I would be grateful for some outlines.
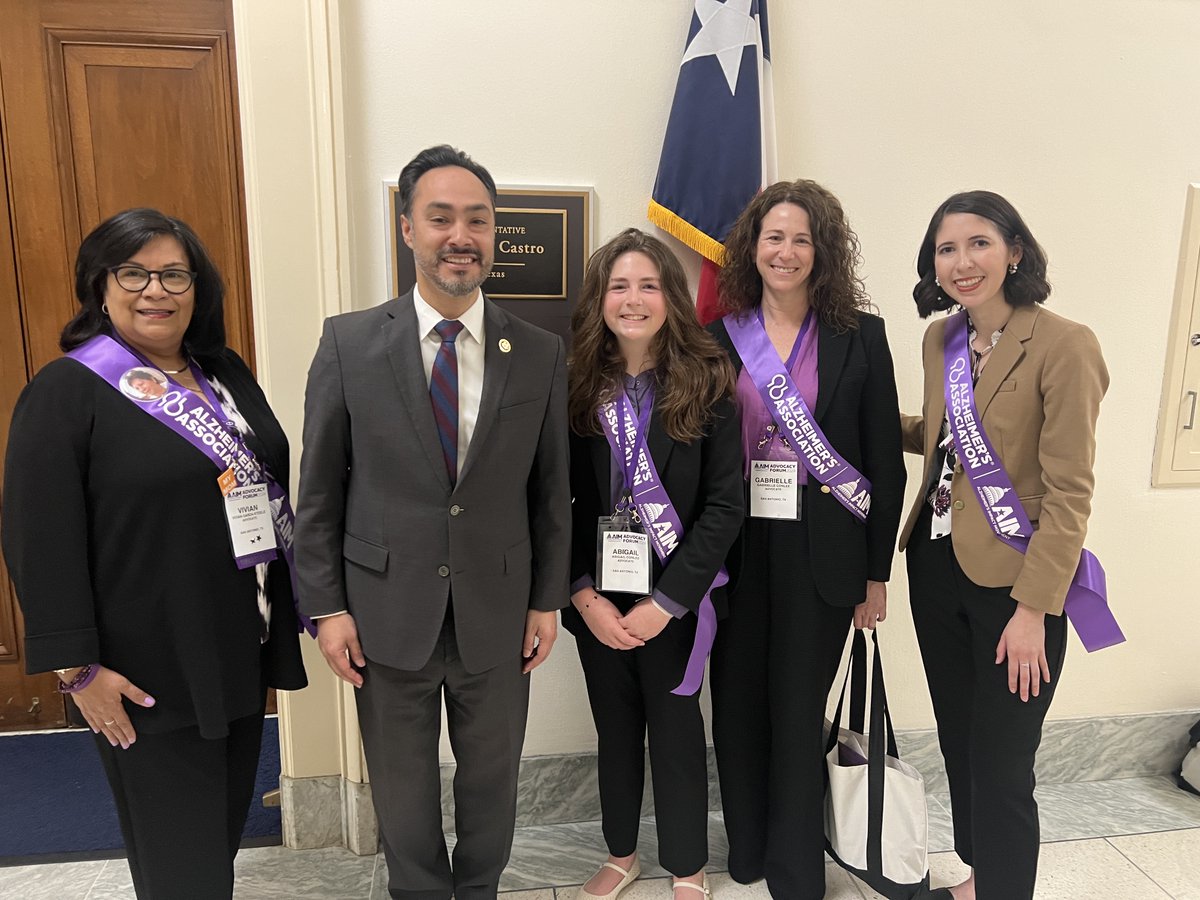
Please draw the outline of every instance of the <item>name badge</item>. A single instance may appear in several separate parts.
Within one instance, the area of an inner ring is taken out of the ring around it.
[[[649,537],[645,532],[631,530],[627,524],[612,521],[623,517],[601,517],[598,529],[597,590],[601,592],[616,592],[649,595],[651,588],[652,567]]]
[[[254,484],[229,490],[224,495],[225,511],[234,554],[240,568],[246,568],[264,560],[260,555],[265,552],[270,553],[277,549],[277,545],[266,484]]]
[[[798,500],[798,462],[794,460],[752,460],[749,481],[749,502],[750,516],[756,518],[799,520],[802,513]]]

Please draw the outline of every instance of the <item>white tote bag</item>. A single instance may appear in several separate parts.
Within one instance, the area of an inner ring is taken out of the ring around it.
[[[828,853],[840,865],[890,900],[910,900],[928,891],[928,819],[923,778],[916,769],[899,759],[885,693],[882,662],[876,632],[871,632],[874,646],[869,732],[863,734],[865,702],[867,648],[862,630],[854,634],[849,668],[826,745],[827,786],[825,820]],[[848,686],[851,692],[849,729],[841,727]]]

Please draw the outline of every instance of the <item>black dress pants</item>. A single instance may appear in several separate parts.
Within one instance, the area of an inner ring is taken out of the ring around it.
[[[772,898],[815,900],[825,895],[824,810],[825,785],[823,731],[826,702],[853,620],[853,607],[832,607],[819,597],[813,580],[806,523],[747,519],[744,531],[744,565],[727,619],[718,628],[711,668],[714,740],[729,849],[729,875],[744,884],[765,876]]]
[[[598,776],[604,835],[610,855],[624,857],[636,851],[644,785],[646,741],[648,737],[660,865],[679,878],[691,875],[707,865],[708,782],[706,741],[698,694],[683,697],[670,692],[682,679],[695,634],[696,616],[670,621],[666,628],[642,647],[621,651],[602,645],[586,627],[576,637],[598,739]]]
[[[1041,686],[1039,696],[1024,702],[1008,688],[1008,663],[995,664],[995,655],[1000,636],[1016,608],[1008,587],[988,588],[976,585],[963,574],[954,553],[951,537],[931,541],[929,506],[918,519],[907,551],[911,607],[934,710],[950,788],[955,848],[962,861],[974,869],[977,900],[1026,900],[1034,896],[1040,837],[1037,805],[1034,796],[1034,765],[1043,723],[1062,671],[1066,642],[1066,616],[1045,615],[1046,653],[1052,681]]]
[[[204,739],[196,726],[153,735],[141,731],[129,749],[113,748],[102,735],[95,738],[116,806],[138,900],[173,900],[182,896],[195,900],[227,900],[233,896],[234,865],[252,796],[261,748],[263,713],[231,721],[227,738]]]
[[[512,661],[475,674],[466,671],[458,651],[450,609],[437,644],[426,666],[416,671],[397,670],[368,659],[362,687],[355,692],[358,713],[392,897],[419,900],[476,900],[496,897],[499,878],[508,861],[514,836],[518,772],[526,725],[530,680],[521,671],[520,649],[515,646]],[[453,784],[456,842],[451,864],[442,827],[439,748],[443,696],[456,768]]]

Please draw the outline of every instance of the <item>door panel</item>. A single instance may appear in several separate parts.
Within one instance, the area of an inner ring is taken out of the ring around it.
[[[153,205],[190,223],[208,247],[229,286],[226,314],[229,344],[252,363],[253,345],[248,287],[231,17],[228,0],[160,0],[151,5],[137,0],[0,0],[0,72],[8,134],[14,229],[19,263],[21,303],[32,372],[57,356],[57,336],[74,309],[72,266],[81,237],[107,216],[131,206]]]

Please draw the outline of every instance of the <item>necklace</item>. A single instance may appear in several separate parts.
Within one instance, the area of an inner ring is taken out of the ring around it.
[[[972,323],[969,327],[968,343],[972,358],[972,374],[977,379],[979,374],[983,358],[989,355],[995,347],[1003,334],[1003,328],[993,331],[988,345],[982,350],[977,350],[974,345],[977,335],[974,325]]]
[[[171,375],[176,375],[182,373],[190,367],[190,359],[181,367],[173,370],[161,369],[164,374]]]

